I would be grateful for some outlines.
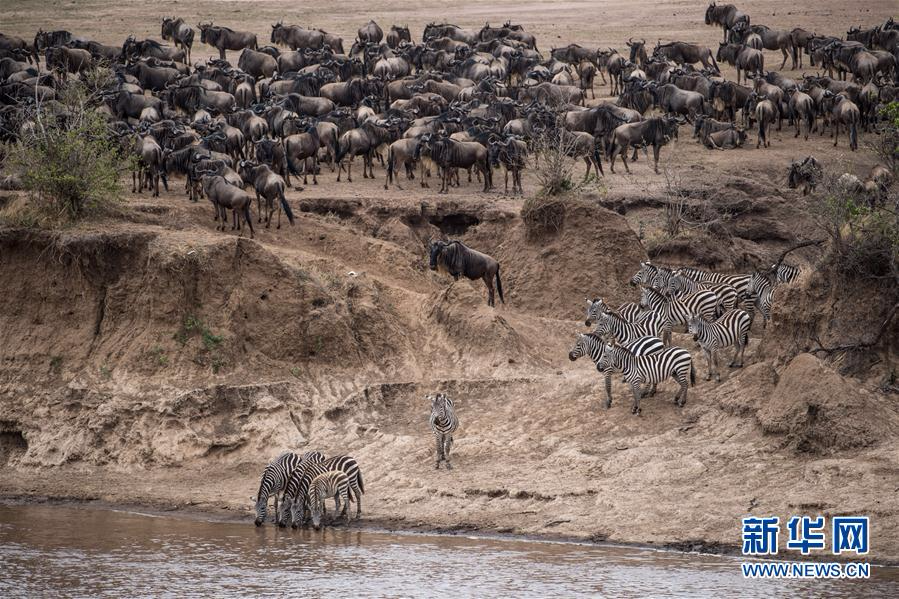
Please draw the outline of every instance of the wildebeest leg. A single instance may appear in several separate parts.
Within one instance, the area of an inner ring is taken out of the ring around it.
[[[132,171],[132,193],[136,193],[137,179],[137,174],[139,174],[135,171]]]
[[[256,191],[256,199],[257,205],[258,221],[256,222],[261,223],[262,221],[262,213],[263,215],[261,200],[262,202],[261,197],[258,191]]]
[[[274,198],[268,197],[266,200],[267,209],[266,228],[270,228],[270,224],[272,219],[272,215],[274,214],[275,210],[275,203]]]
[[[621,151],[620,155],[623,163],[628,174],[630,173],[627,161],[627,146],[624,146]]]
[[[313,181],[313,185],[317,185],[317,172],[319,164],[318,157],[317,153],[312,156]]]
[[[781,69],[782,71],[784,67],[787,60],[787,52],[785,48],[780,48],[781,51],[783,56],[783,60],[782,62]]]
[[[488,292],[488,307],[494,307],[495,303],[494,298],[494,286],[492,281],[493,277],[489,272],[484,274],[483,279],[487,288]]]
[[[660,151],[660,146],[654,143],[653,148],[654,170],[656,174],[659,174],[658,168],[658,164]]]
[[[589,177],[590,172],[591,168],[591,161],[589,157],[585,155],[583,159],[586,165],[586,171],[584,177],[585,182]]]
[[[836,148],[837,144],[839,131],[840,127],[840,122],[838,118],[834,123],[833,135],[834,139],[834,144],[833,144]]]

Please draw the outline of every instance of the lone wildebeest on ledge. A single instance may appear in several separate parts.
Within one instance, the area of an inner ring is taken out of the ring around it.
[[[499,270],[501,266],[495,259],[487,255],[471,249],[458,240],[447,242],[438,240],[431,242],[429,247],[430,259],[430,269],[436,271],[439,265],[457,280],[461,274],[471,280],[482,278],[488,290],[488,306],[495,307],[493,280],[495,276],[496,286],[501,302],[504,303],[504,299]]]

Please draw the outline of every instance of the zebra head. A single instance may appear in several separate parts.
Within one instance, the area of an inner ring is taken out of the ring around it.
[[[578,334],[576,342],[574,348],[568,353],[569,360],[574,361],[586,354],[586,349],[585,344],[587,337],[583,334]]]
[[[698,341],[701,323],[701,316],[693,314],[689,318],[687,324],[687,332],[692,335],[694,341]]]
[[[300,492],[288,508],[285,508],[285,514],[289,510],[291,517],[292,525],[291,523],[292,528],[297,529],[302,522],[304,515],[305,493]]]
[[[260,493],[256,496],[255,507],[256,517],[254,521],[255,526],[259,527],[264,523],[267,516],[268,498],[260,488]]]
[[[319,491],[316,484],[311,486],[309,495],[310,501],[310,510],[312,523],[314,530],[320,530],[323,506],[323,498],[319,497]]]
[[[452,402],[446,394],[442,393],[439,393],[428,396],[431,401],[431,414],[432,418],[445,419],[448,409],[452,407]]]
[[[601,298],[591,300],[586,298],[587,306],[586,317],[584,322],[585,326],[589,326],[601,316],[605,311],[605,305]]]
[[[648,284],[652,279],[655,274],[656,268],[650,261],[640,262],[640,268],[636,274],[629,281],[630,285],[635,286],[642,284]]]

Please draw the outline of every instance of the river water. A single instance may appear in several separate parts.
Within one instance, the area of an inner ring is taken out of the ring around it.
[[[0,505],[0,597],[219,597],[223,596],[382,597],[648,597],[678,596],[689,597],[899,597],[899,569],[875,568],[869,581],[744,581],[738,559],[631,548],[488,538],[409,534],[391,534],[337,527],[318,532],[310,530],[279,530],[271,525],[258,529],[251,524],[83,507]]]

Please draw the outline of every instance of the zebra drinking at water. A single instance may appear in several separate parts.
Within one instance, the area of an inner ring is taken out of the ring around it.
[[[688,380],[690,385],[695,384],[695,371],[690,353],[683,348],[671,347],[654,354],[642,356],[636,356],[620,345],[610,345],[606,344],[598,368],[612,368],[622,371],[626,381],[631,387],[634,398],[632,414],[641,414],[640,403],[642,384],[656,384],[671,376],[681,385],[674,399],[676,404],[681,407],[687,402]]]
[[[575,346],[569,353],[569,358],[572,362],[585,355],[589,355],[596,366],[597,370],[603,373],[606,393],[606,400],[603,405],[607,409],[611,407],[612,398],[611,393],[611,377],[613,370],[610,366],[602,368],[600,364],[605,346],[603,339],[596,332],[586,334],[578,334]],[[637,356],[648,355],[662,351],[665,347],[661,339],[651,336],[645,336],[625,345],[626,349]],[[655,393],[655,385],[653,385],[650,394]]]
[[[341,500],[343,504],[342,515],[348,519],[347,508],[349,501],[349,481],[346,473],[340,470],[331,470],[318,475],[311,481],[309,492],[309,499],[310,509],[313,526],[316,531],[320,529],[322,517],[326,515],[325,499],[331,496],[335,497],[335,513],[340,512]]]
[[[720,374],[717,369],[717,350],[734,345],[735,351],[730,367],[743,367],[743,355],[748,344],[751,319],[748,313],[742,310],[734,310],[725,314],[714,322],[710,322],[699,316],[691,318],[688,324],[688,331],[699,344],[707,356],[709,370],[706,380],[710,380],[714,374],[716,381],[720,383]],[[740,358],[740,364],[736,363],[738,354]]]
[[[311,482],[317,475],[334,470],[340,470],[347,475],[353,499],[357,507],[355,519],[359,519],[361,515],[361,498],[365,491],[364,482],[361,471],[356,460],[349,456],[335,456],[321,462],[309,462],[294,471],[287,483],[282,501],[282,510],[278,516],[278,524],[282,527],[287,526],[288,516],[292,519],[292,527],[297,528],[304,522],[306,509],[309,505],[309,498],[308,494]],[[344,503],[344,513],[349,506]]]
[[[446,461],[446,469],[452,469],[449,459],[450,451],[453,444],[453,434],[458,426],[458,419],[455,413],[453,401],[445,394],[439,393],[427,396],[431,403],[431,410],[429,420],[429,424],[436,438],[437,456],[435,469],[439,469],[441,461]]]
[[[303,464],[320,461],[324,459],[323,453],[316,451],[309,451],[300,456],[288,451],[281,454],[269,463],[264,470],[257,495],[254,499],[256,513],[255,526],[262,526],[267,516],[268,499],[274,494],[275,500],[275,518],[277,522],[279,511],[277,494],[286,488],[291,475]],[[282,505],[285,500],[282,496]]]

